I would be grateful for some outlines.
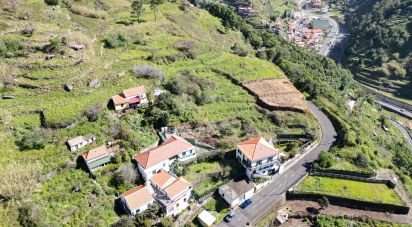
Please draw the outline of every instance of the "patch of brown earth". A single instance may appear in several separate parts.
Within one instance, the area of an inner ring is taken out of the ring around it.
[[[280,79],[269,79],[247,82],[241,84],[258,98],[258,104],[268,109],[273,110],[286,110],[302,112],[308,112],[308,106],[306,102],[303,94],[295,88],[291,82],[286,78]]]
[[[409,224],[412,223],[412,218],[408,215],[402,215],[371,211],[353,209],[334,205],[330,205],[323,210],[320,210],[320,213],[325,215],[338,216],[355,217],[365,219],[373,219],[395,223]],[[319,203],[311,201],[295,200],[291,200],[286,202],[284,206],[292,210],[292,215],[297,214],[302,216],[307,215],[312,215],[309,213],[307,208],[313,208],[320,209]],[[284,226],[290,226],[289,224]],[[293,221],[293,219],[290,220]]]

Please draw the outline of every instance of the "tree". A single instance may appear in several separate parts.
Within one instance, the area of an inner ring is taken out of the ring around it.
[[[324,168],[328,168],[332,166],[334,163],[333,155],[331,153],[323,151],[323,152],[320,153],[318,161],[320,167]]]
[[[327,197],[324,196],[318,200],[318,202],[321,207],[321,209],[324,209],[328,207],[329,205],[329,199],[328,201]]]
[[[128,217],[130,216],[124,215],[120,217],[120,220],[115,223],[112,224],[111,227],[135,227],[136,225],[135,226],[135,221],[132,219]]]
[[[359,153],[356,158],[356,165],[360,167],[364,168],[368,167],[369,164],[367,159],[366,157],[363,153]]]
[[[90,122],[93,122],[97,121],[103,109],[104,108],[100,105],[96,104],[97,105],[92,105],[86,108],[85,113],[84,113],[87,118]]]
[[[155,21],[157,21],[157,10],[160,4],[161,5],[163,2],[163,0],[150,0],[150,8],[153,10],[155,18]]]
[[[131,185],[135,183],[137,179],[137,173],[136,171],[131,163],[123,163],[115,173],[113,176],[113,183],[117,185],[116,186],[123,184]]]
[[[146,210],[145,210],[143,215],[145,220],[149,219],[152,220],[156,220],[159,215],[161,214],[161,210],[158,204],[156,203],[152,203],[154,204],[150,204]]]
[[[144,1],[142,0],[133,0],[131,7],[132,9],[131,13],[132,17],[136,18],[138,22],[140,22],[140,18],[144,11],[144,6],[143,8]]]
[[[19,146],[20,150],[43,149],[48,141],[50,137],[50,133],[48,130],[37,127],[30,131],[26,131],[18,132],[17,138],[18,137],[19,139],[15,143]]]
[[[161,219],[160,224],[161,227],[173,227],[174,225],[173,219],[170,217],[165,217]]]

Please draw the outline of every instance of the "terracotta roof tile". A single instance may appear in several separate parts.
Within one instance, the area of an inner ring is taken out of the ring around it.
[[[143,86],[137,86],[139,87],[135,87],[123,90],[122,94],[123,94],[125,98],[139,95],[145,93],[145,87]]]
[[[161,188],[163,188],[167,186],[175,180],[176,178],[172,175],[166,171],[162,169],[162,170],[154,175],[153,175],[151,179],[150,179],[153,184]]]
[[[187,181],[183,178],[179,177],[173,182],[171,184],[164,188],[164,190],[169,198],[172,199],[173,199],[182,193],[188,190],[192,185],[192,184]]]
[[[261,137],[259,138],[253,138],[242,142],[237,144],[237,146],[251,161],[257,160],[276,155],[280,152],[276,149],[264,139]]]
[[[109,152],[105,145],[102,145],[102,146],[92,149],[83,153],[82,156],[86,161],[102,156],[109,155]]]
[[[113,97],[112,95],[112,100],[115,105],[121,104],[128,103],[128,100],[122,96],[120,95],[114,95]]]
[[[173,135],[163,143],[157,147],[141,153],[135,156],[134,159],[145,169],[160,163],[181,153],[195,147],[187,141],[179,136]]]
[[[140,185],[125,192],[121,195],[125,200],[128,206],[131,210],[134,210],[144,205],[153,201],[153,198],[151,193],[147,186]]]

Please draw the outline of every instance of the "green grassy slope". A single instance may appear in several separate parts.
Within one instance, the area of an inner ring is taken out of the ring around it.
[[[42,178],[25,193],[0,203],[0,223],[13,227],[23,222],[32,222],[41,225],[66,226],[94,225],[107,226],[119,219],[114,210],[115,194],[127,190],[130,186],[115,187],[111,182],[112,171],[118,168],[120,163],[112,164],[101,170],[96,180],[92,180],[83,170],[76,168],[77,157],[83,151],[111,140],[110,134],[114,124],[118,123],[130,133],[136,144],[125,146],[122,152],[122,162],[130,162],[130,157],[157,140],[142,111],[129,114],[119,120],[112,112],[105,109],[97,121],[89,123],[83,113],[88,106],[97,104],[105,106],[111,97],[123,89],[142,84],[147,86],[149,92],[162,85],[162,81],[155,79],[145,79],[134,76],[130,69],[137,64],[154,64],[164,72],[166,81],[176,77],[182,77],[182,70],[213,81],[217,88],[213,91],[216,101],[199,106],[183,97],[177,97],[184,111],[199,125],[224,123],[239,118],[259,134],[269,136],[276,130],[287,130],[288,123],[307,125],[312,131],[317,129],[313,116],[293,113],[282,113],[278,119],[282,124],[274,125],[271,120],[257,109],[253,97],[216,71],[228,73],[240,81],[285,77],[282,71],[272,63],[252,57],[253,50],[245,42],[240,33],[224,28],[218,19],[209,15],[206,11],[189,7],[183,9],[174,3],[166,3],[160,6],[155,23],[153,13],[147,4],[141,22],[126,26],[118,22],[130,21],[130,2],[126,0],[103,0],[109,7],[104,10],[105,19],[95,19],[73,14],[67,5],[48,6],[41,0],[20,1],[15,11],[5,9],[0,13],[1,39],[18,40],[23,47],[23,55],[15,57],[0,57],[1,95],[15,95],[15,99],[0,100],[1,117],[0,136],[0,163],[4,174],[0,176],[0,184],[7,184],[5,174],[13,175],[16,168],[10,163],[16,163],[17,168],[27,165],[39,165]],[[37,150],[20,150],[16,143],[21,135],[41,126],[40,114],[32,111],[44,111],[44,124],[51,126],[74,124],[71,128],[47,129],[46,132],[52,135],[45,147]],[[86,50],[76,52],[67,46],[61,46],[62,53],[54,53],[54,59],[45,61],[46,54],[40,51],[54,37],[76,39],[87,44]],[[97,143],[75,153],[69,152],[64,143],[70,137],[92,134],[97,135]],[[128,39],[126,46],[113,49],[104,48],[102,40],[110,35],[120,33]],[[196,47],[196,56],[192,59],[176,48],[177,43],[189,41]],[[245,58],[232,53],[231,47],[236,43],[246,46],[251,54]],[[20,35],[20,29],[27,25],[35,27],[32,37]],[[97,1],[89,0],[74,3],[94,9]],[[88,83],[96,79],[100,80],[100,87],[89,87]],[[75,88],[69,93],[62,88],[67,83]],[[236,126],[234,138],[239,139],[240,126]],[[14,181],[12,185],[23,186]]]

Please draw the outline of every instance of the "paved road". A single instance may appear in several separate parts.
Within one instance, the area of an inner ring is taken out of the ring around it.
[[[298,161],[277,178],[274,182],[267,186],[251,198],[252,204],[245,209],[236,209],[234,219],[229,223],[221,222],[216,226],[228,226],[241,227],[246,226],[247,223],[257,217],[260,217],[262,213],[271,208],[272,205],[282,200],[285,192],[297,182],[303,178],[306,174],[306,168],[302,165],[306,162],[316,160],[320,152],[323,151],[329,150],[335,140],[336,132],[332,124],[325,114],[318,109],[313,103],[309,103],[310,108],[319,122],[322,132],[322,137],[318,146],[305,155],[302,159]]]
[[[381,100],[378,99],[374,101],[379,104],[383,107],[391,110],[409,118],[412,119],[412,112],[407,110],[403,108],[388,102]]]
[[[401,132],[404,136],[408,142],[410,150],[412,151],[412,135],[409,133],[408,132],[406,128],[401,124],[396,121],[392,120],[390,120],[393,125],[401,131]]]

